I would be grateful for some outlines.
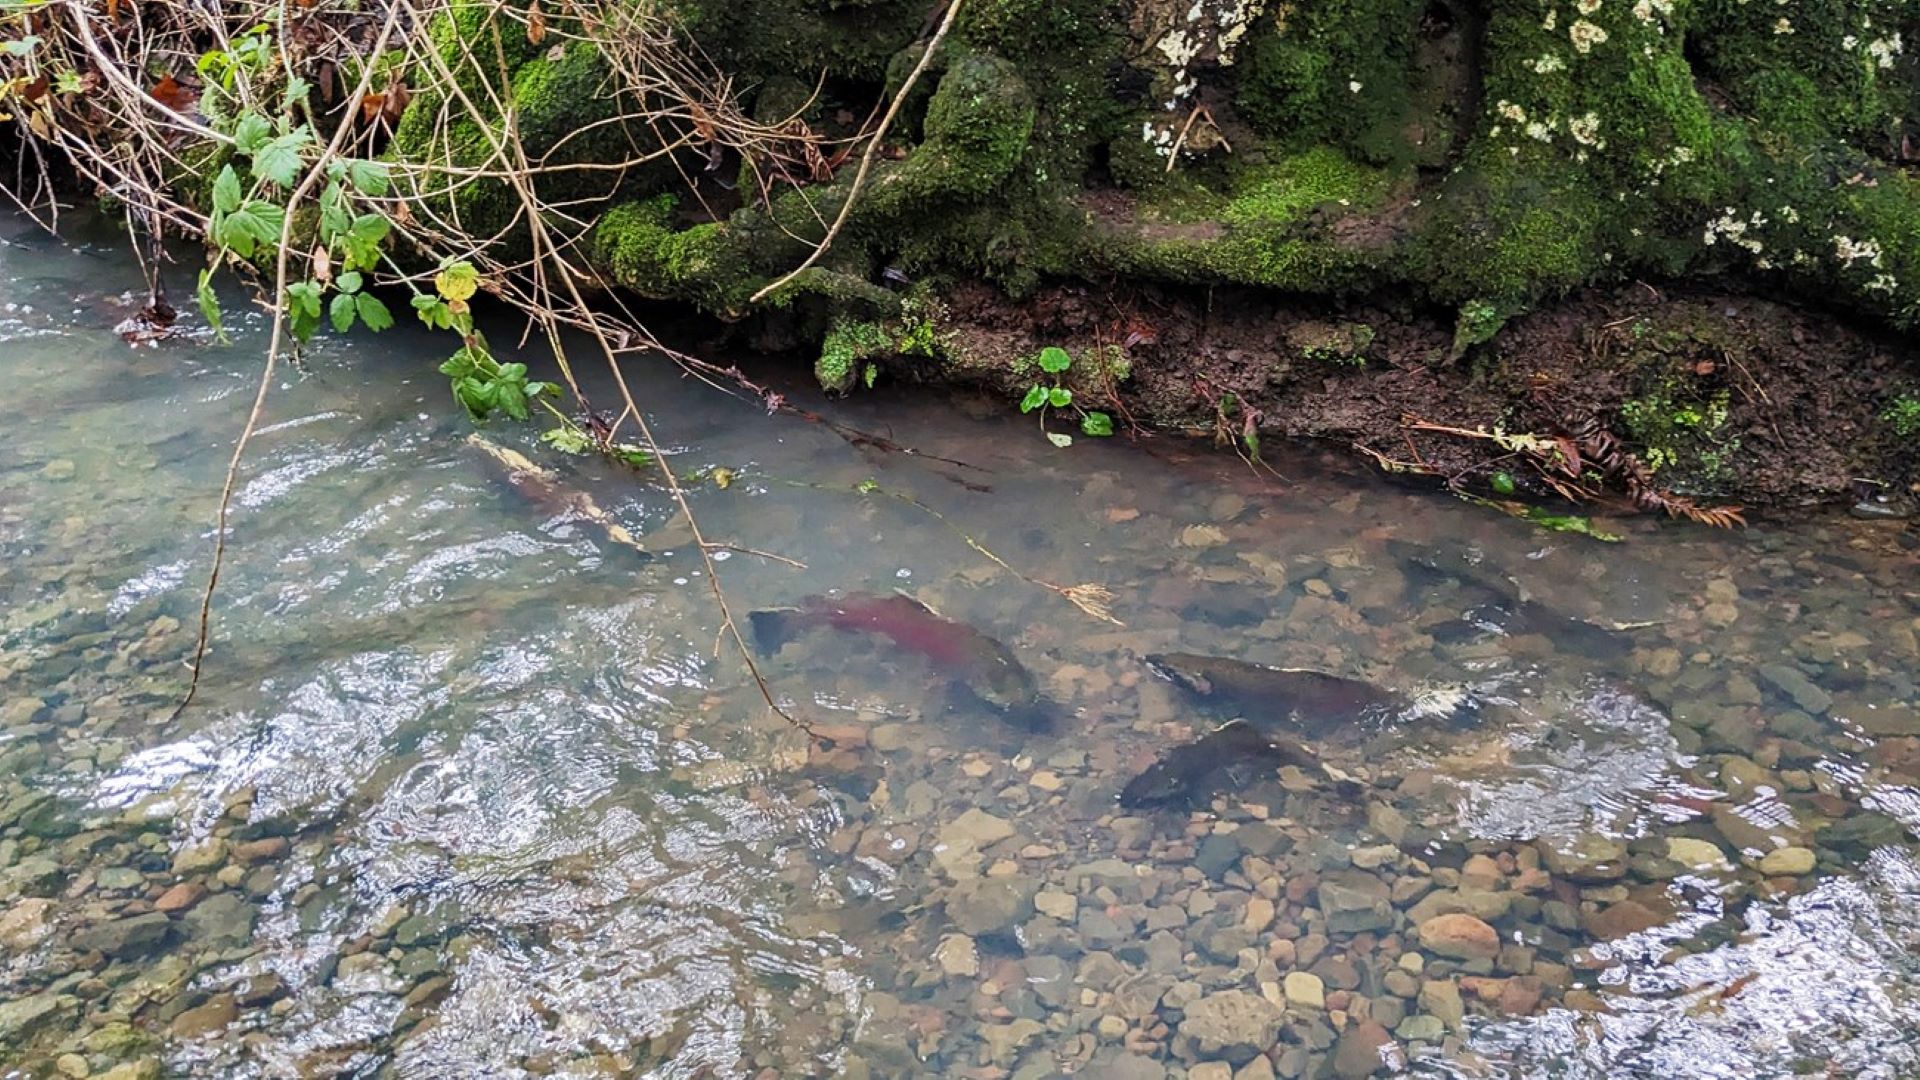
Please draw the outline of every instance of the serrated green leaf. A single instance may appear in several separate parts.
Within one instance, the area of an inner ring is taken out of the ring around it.
[[[322,240],[329,244],[335,243],[351,229],[352,217],[347,207],[343,189],[337,180],[324,186],[319,202]]]
[[[247,112],[239,118],[234,131],[234,140],[235,148],[238,152],[251,156],[256,154],[273,138],[274,130],[270,121],[256,112]]]
[[[212,283],[212,270],[203,268],[199,274],[196,296],[197,303],[203,316],[218,338],[224,340],[223,312]]]
[[[1056,408],[1064,408],[1072,403],[1072,391],[1059,387],[1050,388],[1048,396],[1049,404]]]
[[[212,189],[213,207],[217,214],[230,214],[239,208],[245,195],[238,176],[231,164],[224,166],[218,175]]]
[[[379,332],[391,328],[394,324],[394,319],[386,305],[375,296],[363,292],[355,295],[354,299],[357,311],[362,322],[372,331]]]
[[[329,319],[335,333],[344,333],[350,329],[355,317],[354,297],[343,291],[333,297],[329,306]]]
[[[348,173],[356,190],[371,198],[381,198],[387,195],[390,189],[390,179],[386,164],[379,162],[361,159],[348,162]]]
[[[336,277],[334,283],[336,288],[343,293],[351,293],[358,292],[363,284],[362,275],[356,271],[346,271]]]
[[[1065,350],[1055,346],[1049,346],[1042,349],[1038,357],[1038,363],[1042,370],[1050,374],[1058,374],[1063,373],[1071,367],[1072,357]]]
[[[495,378],[511,382],[524,382],[528,369],[524,363],[512,362],[499,366],[499,371]]]
[[[439,372],[456,380],[474,375],[478,369],[468,350],[462,349],[455,352],[438,367]]]
[[[1107,437],[1113,435],[1114,431],[1113,422],[1111,416],[1103,412],[1093,411],[1086,414],[1082,417],[1081,428],[1083,434],[1094,437]]]
[[[541,437],[542,441],[562,452],[574,455],[586,454],[592,447],[592,439],[587,433],[577,428],[567,427],[556,427],[543,433]]]
[[[1022,413],[1029,413],[1046,404],[1049,395],[1048,388],[1038,385],[1033,385],[1020,403],[1020,409]]]
[[[1050,432],[1046,434],[1048,439],[1054,446],[1061,448],[1066,448],[1071,446],[1073,442],[1072,436],[1064,433]]]
[[[864,366],[863,377],[864,386],[868,389],[872,389],[875,384],[878,372],[877,364],[868,363]]]
[[[252,171],[254,176],[283,188],[292,188],[298,177],[302,161],[301,152],[312,140],[310,129],[303,125],[290,132],[275,137],[257,149],[253,156]]]

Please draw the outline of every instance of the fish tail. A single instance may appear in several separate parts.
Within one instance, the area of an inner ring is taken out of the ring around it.
[[[796,617],[801,613],[794,609],[770,609],[750,612],[748,616],[751,634],[756,648],[762,655],[771,656],[777,654],[792,638],[797,631]]]
[[[1470,719],[1477,713],[1480,703],[1478,696],[1469,687],[1453,684],[1428,688],[1415,695],[1410,712],[1413,718],[1439,720],[1454,723],[1461,723]]]

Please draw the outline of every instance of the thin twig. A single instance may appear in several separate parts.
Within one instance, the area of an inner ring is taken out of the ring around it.
[[[210,631],[210,611],[226,550],[229,512],[240,464],[259,423],[285,333],[289,255],[296,216],[289,212],[283,216],[275,267],[274,298],[270,335],[265,362],[253,402],[226,470],[216,517],[216,543],[209,575],[202,597],[189,687],[171,717],[176,719],[192,704],[201,680]],[[368,64],[351,99],[345,116],[329,143],[290,195],[288,206],[298,206],[325,175],[327,165],[344,146],[353,126],[352,122],[373,75],[374,65]],[[381,54],[398,24],[401,6],[391,7],[372,55]]]
[[[918,80],[927,68],[942,42],[954,24],[965,0],[952,0],[942,21],[923,53],[895,96],[864,152],[858,170],[835,219],[818,245],[799,266],[753,294],[749,301],[757,303],[789,284],[823,257],[849,218],[884,138]]]

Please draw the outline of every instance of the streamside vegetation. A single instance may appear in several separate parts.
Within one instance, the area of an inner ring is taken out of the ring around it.
[[[1919,0],[1350,0],[1308,5],[1269,0],[777,0],[322,0],[186,5],[117,0],[8,0],[0,5],[0,104],[14,132],[7,190],[53,225],[62,197],[95,197],[124,217],[143,252],[163,233],[202,239],[209,262],[194,279],[201,318],[220,328],[213,274],[253,279],[287,343],[412,316],[449,335],[449,393],[473,417],[541,418],[557,447],[644,455],[634,403],[587,401],[560,332],[587,329],[602,360],[661,354],[724,386],[759,393],[728,367],[669,348],[625,305],[637,297],[754,328],[757,343],[808,350],[825,389],[854,394],[893,380],[988,383],[1034,414],[1049,439],[1225,425],[1255,457],[1261,432],[1329,436],[1468,492],[1624,500],[1719,525],[1740,520],[1716,498],[1781,503],[1844,497],[1849,472],[1897,489],[1914,478],[1910,362],[1868,338],[1807,343],[1782,308],[1722,305],[1717,329],[1672,306],[1762,295],[1815,297],[1874,334],[1920,324]],[[551,382],[496,359],[468,308],[483,293],[529,313],[558,361]],[[168,331],[176,270],[154,260],[153,302],[133,331],[143,340]],[[1608,450],[1545,462],[1494,439],[1431,438],[1448,429]],[[1832,457],[1799,473],[1778,463],[1812,438]],[[1653,337],[1619,348],[1624,325]]]

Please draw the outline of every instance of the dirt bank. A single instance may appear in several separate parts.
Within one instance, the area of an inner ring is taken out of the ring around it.
[[[1247,436],[1326,440],[1343,445],[1388,469],[1411,465],[1480,493],[1497,493],[1509,477],[1520,494],[1555,494],[1526,457],[1489,439],[1418,429],[1417,423],[1560,438],[1597,425],[1643,466],[1660,491],[1769,513],[1855,505],[1866,493],[1885,492],[1894,511],[1909,511],[1920,475],[1920,435],[1903,428],[1902,413],[1919,387],[1911,348],[1890,337],[1851,328],[1832,315],[1738,293],[1634,285],[1581,292],[1509,322],[1493,340],[1456,355],[1454,327],[1409,308],[1377,303],[1334,306],[1237,289],[1179,290],[1131,284],[1051,286],[1017,302],[984,285],[955,289],[945,299],[935,355],[904,355],[895,342],[873,358],[876,392],[890,380],[981,385],[1016,407],[1032,385],[1050,381],[1034,360],[1049,345],[1066,350],[1076,361],[1059,379],[1075,398],[1049,426],[1073,434],[1083,411],[1108,412],[1123,436],[1130,426],[1214,434],[1246,452]],[[1629,483],[1586,463],[1588,486],[1623,504]]]

